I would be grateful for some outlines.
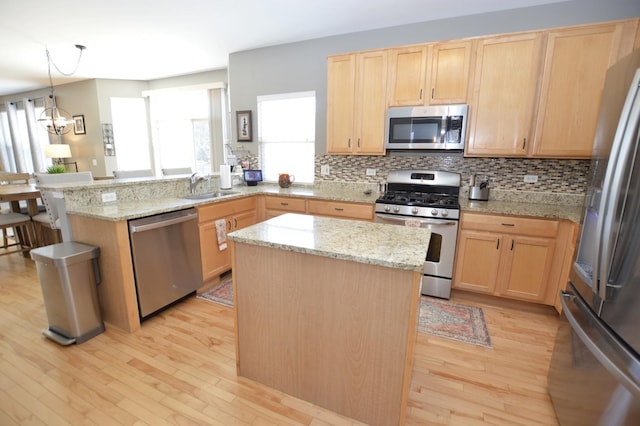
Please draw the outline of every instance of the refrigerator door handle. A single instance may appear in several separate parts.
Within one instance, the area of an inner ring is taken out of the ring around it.
[[[593,274],[593,279],[597,286],[597,292],[602,301],[606,299],[606,291],[612,258],[612,254],[615,249],[615,242],[608,236],[617,235],[618,229],[614,230],[616,215],[616,207],[626,192],[629,178],[625,181],[624,172],[632,170],[627,164],[635,160],[637,128],[640,117],[640,98],[638,94],[638,88],[640,84],[640,72],[637,72],[633,80],[632,86],[635,90],[627,96],[621,115],[621,120],[616,131],[602,189],[602,196],[599,209],[597,232],[599,241]]]
[[[560,297],[564,313],[572,329],[588,349],[607,371],[615,377],[617,381],[625,387],[635,398],[640,399],[640,361],[622,344],[618,340],[601,322],[599,318],[593,314],[581,298],[570,292],[562,291]]]

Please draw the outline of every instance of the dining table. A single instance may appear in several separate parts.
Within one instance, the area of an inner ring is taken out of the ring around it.
[[[41,196],[40,191],[37,189],[35,184],[28,184],[8,184],[0,185],[0,202],[6,202],[10,203],[12,212],[20,213],[21,211],[20,201],[26,201],[28,210],[27,213],[31,218],[39,213],[37,201]]]

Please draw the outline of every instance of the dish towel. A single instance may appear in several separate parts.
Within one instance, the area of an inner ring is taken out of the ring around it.
[[[219,219],[215,221],[217,240],[219,247],[219,251],[225,250],[227,247],[226,224],[226,219]]]

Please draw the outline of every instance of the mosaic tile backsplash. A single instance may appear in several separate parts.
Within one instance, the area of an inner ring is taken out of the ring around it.
[[[316,155],[315,162],[315,182],[386,182],[388,171],[396,169],[424,169],[454,171],[461,173],[462,187],[468,187],[471,179],[474,175],[480,180],[489,179],[489,188],[509,191],[513,190],[575,194],[584,194],[586,190],[590,160],[517,159],[513,158],[465,158],[460,155],[439,154],[424,156],[406,155],[366,156],[334,155]],[[259,168],[259,160],[257,156],[246,156],[242,161],[249,161],[252,168]],[[524,183],[524,175],[535,175],[539,177],[537,183]],[[330,170],[329,175],[321,175],[321,165],[328,165]],[[376,169],[376,176],[366,176],[366,169]]]

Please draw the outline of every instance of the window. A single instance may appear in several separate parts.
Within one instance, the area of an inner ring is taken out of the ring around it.
[[[152,128],[152,135],[160,168],[190,167],[196,172],[203,174],[209,174],[213,171],[214,161],[225,161],[213,152],[217,149],[214,145],[218,146],[221,154],[225,128],[213,121],[221,118],[221,111],[225,111],[224,100],[221,88],[209,87],[211,88],[185,88],[154,92],[150,97],[150,109]],[[222,135],[218,135],[212,129],[221,129]]]
[[[45,157],[44,148],[49,142],[49,134],[37,120],[44,110],[44,101],[41,97],[37,99],[25,99],[0,105],[0,169],[5,171],[27,173],[43,171],[53,163]]]
[[[140,98],[111,98],[111,103],[113,126],[113,137],[115,149],[117,166],[117,170],[151,169],[152,167],[146,116],[146,108],[144,99]]]
[[[257,97],[258,111],[258,135],[261,167],[265,181],[278,182],[278,173],[286,173],[294,175],[296,183],[314,183],[315,127],[315,91],[262,96]]]

